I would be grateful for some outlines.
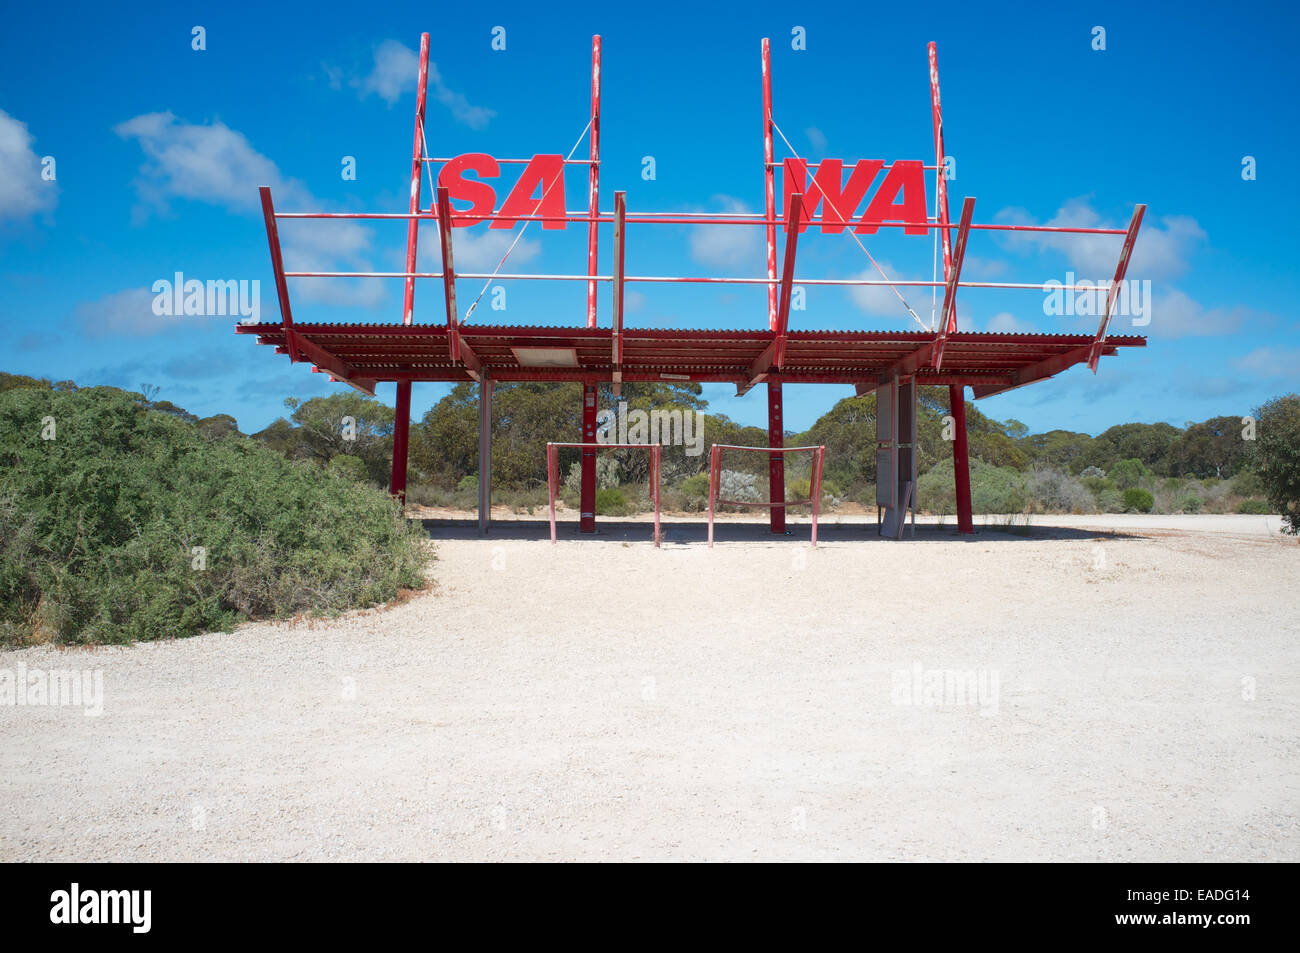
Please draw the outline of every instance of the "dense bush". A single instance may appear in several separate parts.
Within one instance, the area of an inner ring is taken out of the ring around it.
[[[1154,499],[1151,493],[1143,488],[1132,487],[1123,491],[1122,499],[1125,510],[1135,510],[1142,513],[1149,513],[1154,505]]]
[[[1266,501],[1255,499],[1247,499],[1238,504],[1235,511],[1239,514],[1260,515],[1265,515],[1271,513],[1271,509]]]
[[[595,511],[597,515],[616,516],[624,516],[629,514],[630,510],[627,499],[620,490],[612,487],[597,489],[595,496]]]
[[[1082,481],[1060,471],[1048,469],[1035,469],[1028,475],[1025,488],[1031,504],[1035,510],[1049,512],[1082,513],[1090,512],[1096,508],[1095,496]]]
[[[1257,422],[1257,445],[1254,466],[1263,484],[1268,501],[1274,512],[1282,513],[1285,529],[1291,533],[1300,533],[1300,395],[1292,394],[1271,400],[1255,411]]]
[[[311,463],[292,461],[242,436],[210,440],[184,417],[147,408],[141,397],[106,387],[72,392],[22,388],[0,393],[0,643],[110,643],[176,637],[227,627],[244,618],[335,611],[387,601],[402,587],[420,586],[428,552],[419,532],[408,527],[388,494]]]

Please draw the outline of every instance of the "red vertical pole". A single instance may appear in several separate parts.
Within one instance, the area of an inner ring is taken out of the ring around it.
[[[409,207],[410,218],[408,224],[406,270],[408,275],[415,272],[417,266],[418,218],[414,217],[420,212],[420,195],[423,172],[423,127],[426,101],[430,35],[423,32],[421,40],[417,93],[417,98]],[[407,277],[405,283],[403,323],[409,325],[413,323],[414,278]]]
[[[423,172],[423,125],[426,101],[430,36],[425,32],[421,36],[409,210],[412,217],[408,222],[406,272],[415,273],[418,236],[418,218],[413,217],[420,212],[420,191]],[[397,381],[396,406],[390,491],[405,503],[411,390],[411,381]],[[403,323],[409,326],[413,321],[414,277],[405,280]]]
[[[936,215],[941,225],[946,226],[949,222],[949,213],[946,180],[945,157],[939,84],[937,65],[937,46],[931,41],[928,45],[928,53],[932,106],[932,119],[937,166],[936,177]],[[944,226],[940,231],[945,280],[950,272],[952,266],[950,230]],[[955,313],[954,324],[949,330],[955,330]]]
[[[595,533],[596,450],[583,448],[581,452],[580,515],[580,533]],[[596,435],[596,387],[592,384],[584,384],[582,428],[582,443],[594,443]]]
[[[592,39],[591,120],[589,139],[590,150],[589,185],[588,275],[594,277],[597,273],[598,239],[598,208],[600,99],[601,36],[595,35]],[[597,327],[597,282],[589,279],[587,293],[587,325],[591,328]]]
[[[950,385],[950,412],[954,419],[953,459],[956,502],[958,513],[958,529],[961,534],[973,534],[967,434],[963,386]],[[932,119],[936,154],[937,178],[936,215],[941,225],[946,226],[949,222],[943,130],[937,60],[937,47],[932,41],[928,46],[928,57],[932,104]],[[940,230],[944,268],[945,282],[953,269],[950,229],[945,227]],[[945,328],[946,334],[956,331],[956,311],[955,306]]]
[[[770,448],[781,448],[783,444],[782,387],[780,382],[768,382],[768,436]],[[785,499],[784,476],[784,454],[773,453],[769,455],[769,483],[770,503],[775,504],[783,504]],[[784,533],[786,528],[785,509],[784,505],[774,505],[769,508],[770,518],[770,532],[775,533]]]
[[[762,74],[765,188],[767,276],[769,280],[768,286],[769,330],[776,330],[778,308],[776,278],[776,231],[775,218],[776,212],[774,150],[772,119],[772,91],[770,49],[770,39],[764,38],[761,45],[762,55]]]
[[[557,489],[557,461],[558,457],[557,449],[549,442],[546,449],[547,453],[549,512],[551,540],[552,544],[556,544],[556,512],[555,508]]]
[[[950,412],[954,419],[954,432],[953,451],[956,499],[958,514],[958,529],[960,534],[973,534],[973,528],[966,419],[964,401],[964,387],[960,385],[950,385]]]
[[[710,456],[708,514],[708,545],[712,549],[714,538],[714,523],[715,501],[718,491],[720,463],[720,448],[715,444],[711,449]]]
[[[817,536],[823,466],[824,462],[825,446],[819,446],[814,453],[813,465],[814,470],[810,484],[811,494],[812,521],[811,534],[811,544],[815,547],[817,543]]]
[[[390,493],[398,497],[404,505],[407,475],[409,422],[410,416],[411,381],[397,381],[396,410],[392,457],[392,469],[390,483]]]
[[[662,448],[658,443],[651,447],[653,477],[654,535],[655,546],[660,548],[661,542],[660,497],[661,463],[661,452]]]

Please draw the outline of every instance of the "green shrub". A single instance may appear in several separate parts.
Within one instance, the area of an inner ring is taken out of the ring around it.
[[[341,454],[329,460],[328,469],[339,476],[357,482],[365,482],[368,477],[367,463],[358,457],[345,454]]]
[[[420,586],[429,552],[419,529],[409,527],[386,492],[336,476],[313,463],[292,461],[250,439],[232,435],[212,442],[185,418],[144,408],[140,397],[110,388],[94,388],[71,392],[17,388],[0,394],[0,642],[10,645],[35,643],[116,643],[184,636],[229,627],[242,619],[341,610],[392,600],[400,588]]]
[[[1201,498],[1194,496],[1189,496],[1181,500],[1178,505],[1178,509],[1185,513],[1193,514],[1200,513],[1204,506],[1204,502]]]
[[[697,497],[706,502],[709,490],[709,475],[706,471],[692,475],[681,482],[680,491],[683,497]]]
[[[1141,488],[1132,487],[1123,491],[1122,499],[1125,510],[1135,510],[1142,513],[1148,513],[1153,509],[1154,499],[1151,493]]]
[[[1138,458],[1128,458],[1120,461],[1113,466],[1108,474],[1108,478],[1121,490],[1125,490],[1136,487],[1143,481],[1152,477],[1152,472]]]
[[[1266,501],[1257,499],[1247,499],[1239,503],[1236,508],[1236,513],[1240,514],[1259,515],[1266,515],[1272,512]]]
[[[1257,445],[1254,455],[1254,467],[1265,488],[1265,494],[1271,508],[1283,517],[1283,530],[1293,534],[1300,533],[1300,393],[1271,399],[1254,412],[1257,423]]]
[[[1239,496],[1248,497],[1263,497],[1265,493],[1264,484],[1258,473],[1249,469],[1245,469],[1232,478],[1231,485],[1231,492]]]
[[[462,477],[458,482],[456,488],[458,493],[477,495],[479,490],[479,482],[477,474],[470,474]]]
[[[1126,508],[1122,493],[1117,489],[1112,488],[1103,490],[1098,496],[1097,504],[1100,511],[1104,513],[1123,513]]]
[[[596,491],[595,500],[595,511],[597,515],[616,516],[624,516],[629,514],[629,506],[624,494],[617,488],[603,488]]]

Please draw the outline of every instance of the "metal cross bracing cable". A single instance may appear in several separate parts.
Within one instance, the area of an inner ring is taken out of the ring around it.
[[[526,229],[532,220],[528,219],[523,222],[513,241],[501,258],[478,294],[467,310],[461,323],[467,322],[507,259],[522,237]],[[531,214],[537,215],[550,192],[558,182],[562,180],[563,172],[561,177],[554,179],[544,191]],[[586,125],[566,157],[565,163],[571,159],[592,125],[590,118]]]
[[[930,331],[934,328],[928,328],[911,307],[901,293],[858,237],[853,228],[849,227],[847,231],[882,277],[888,282],[890,287],[911,316],[923,330]],[[771,119],[772,125],[794,157],[806,163],[790,143],[774,119]],[[823,208],[830,207],[834,210],[842,225],[849,226],[842,214],[834,202],[827,200],[823,202]]]

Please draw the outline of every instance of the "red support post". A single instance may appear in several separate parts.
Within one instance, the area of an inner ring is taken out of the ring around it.
[[[595,35],[592,39],[591,122],[589,137],[590,154],[589,179],[588,276],[597,275],[598,240],[598,213],[600,102],[601,36]],[[597,326],[597,282],[589,279],[587,301],[587,326],[593,328]]]
[[[420,210],[420,194],[423,171],[423,128],[427,89],[430,35],[423,32],[421,39],[418,79],[409,209],[410,219],[408,225],[406,271],[408,275],[415,273],[417,265],[418,217]],[[413,323],[414,278],[408,277],[405,283],[403,315],[403,323],[409,325]]]
[[[765,182],[766,244],[768,291],[769,328],[776,331],[778,306],[777,289],[774,283],[776,276],[776,215],[774,149],[772,119],[772,93],[770,47],[770,39],[764,38],[761,43]]]
[[[964,385],[949,385],[950,412],[954,420],[954,429],[953,452],[956,501],[958,513],[958,531],[962,534],[970,534],[974,532],[973,526],[969,469],[969,456],[964,398]]]
[[[820,500],[825,450],[825,445],[819,445],[814,454],[813,465],[814,469],[810,485],[811,491],[811,544],[814,548],[817,543],[818,523],[820,508]]]
[[[297,344],[293,329],[293,322],[278,230],[270,187],[260,187],[259,191],[264,214],[265,223],[282,318],[282,327],[285,332],[286,345],[291,363],[299,360]]]
[[[936,155],[937,179],[936,217],[941,228],[940,235],[946,285],[953,268],[946,180],[944,167],[945,153],[937,61],[937,46],[932,41],[928,46],[929,77],[931,89],[933,130]],[[954,420],[953,460],[956,502],[958,511],[958,529],[961,534],[973,534],[966,420],[964,401],[964,385],[950,385],[950,413]],[[952,312],[942,324],[938,340],[939,348],[948,335],[956,330],[956,311],[954,306]],[[964,206],[965,227],[961,231],[963,236],[971,225]],[[948,296],[955,293],[955,281],[945,294],[945,314]],[[941,361],[941,350],[937,356]]]
[[[714,541],[714,524],[715,502],[719,489],[720,473],[720,458],[721,448],[716,444],[711,447],[710,456],[709,483],[708,512],[708,544],[711,549]]]
[[[390,493],[398,497],[404,506],[406,495],[407,463],[411,392],[411,381],[397,381],[396,390],[396,412],[394,432],[392,466],[390,485]]]
[[[783,420],[782,383],[767,381],[768,399],[768,436],[770,448],[781,448],[783,444]],[[769,454],[769,501],[774,504],[783,504],[785,499],[784,470],[784,453]],[[783,534],[786,530],[785,509],[784,505],[774,505],[769,508],[770,518],[770,532]]]
[[[584,448],[581,452],[580,513],[580,533],[595,533],[596,457],[596,450]],[[582,443],[596,443],[596,398],[597,390],[594,384],[586,383],[584,387],[582,427]]]
[[[556,522],[556,511],[558,450],[552,443],[548,443],[546,450],[547,454],[549,513],[551,542],[555,544],[557,539]]]

